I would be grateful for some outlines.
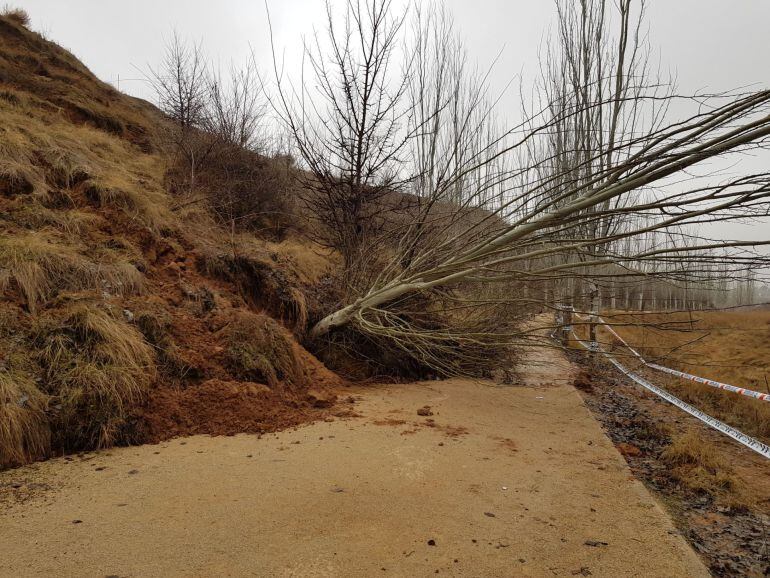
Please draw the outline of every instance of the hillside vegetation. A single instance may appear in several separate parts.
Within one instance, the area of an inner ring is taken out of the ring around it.
[[[0,16],[0,467],[15,465],[59,453],[112,445],[157,440],[184,433],[227,433],[270,430],[317,416],[332,401],[326,390],[340,381],[299,344],[313,307],[310,287],[334,266],[334,259],[304,240],[286,221],[262,234],[226,228],[207,198],[216,191],[203,187],[198,199],[183,198],[173,189],[176,160],[167,142],[171,123],[151,104],[122,94],[96,78],[72,54],[26,28],[19,15]],[[268,185],[276,181],[278,162],[245,152],[227,155],[228,163],[240,163]],[[289,208],[288,189],[265,186],[262,196]]]

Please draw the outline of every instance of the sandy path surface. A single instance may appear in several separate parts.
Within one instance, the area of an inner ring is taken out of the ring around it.
[[[545,353],[545,364],[525,367],[522,388],[457,380],[356,389],[358,418],[322,422],[274,435],[179,439],[155,446],[119,449],[49,462],[0,474],[0,486],[38,484],[39,497],[0,509],[0,576],[196,576],[588,576],[709,576],[706,570],[659,506],[635,478],[583,404],[577,392],[563,380],[571,369],[556,352]],[[434,416],[417,416],[416,409],[429,404]]]

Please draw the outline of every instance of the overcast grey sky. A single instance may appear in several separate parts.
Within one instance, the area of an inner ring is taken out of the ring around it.
[[[115,84],[120,77],[120,90],[151,100],[151,95],[138,70],[159,62],[165,40],[175,28],[183,37],[203,41],[208,56],[222,63],[242,62],[253,49],[263,70],[270,66],[270,47],[264,3],[260,0],[131,0],[13,0],[11,4],[28,10],[33,27],[74,53],[99,77]],[[659,57],[661,69],[675,74],[680,92],[688,93],[700,90],[719,91],[748,86],[767,88],[770,83],[770,0],[648,0],[648,20],[652,48]],[[456,24],[465,38],[470,55],[484,68],[500,53],[495,72],[497,89],[521,73],[525,84],[536,75],[538,47],[554,21],[555,11],[552,0],[443,0],[455,16]],[[324,27],[324,0],[268,0],[277,47],[285,52],[288,70],[298,67],[302,36],[312,33],[313,27]],[[770,224],[748,227],[731,226],[719,233],[727,236],[760,239],[770,238]],[[512,93],[509,107],[520,109]]]
[[[149,0],[15,0],[10,4],[22,6],[31,14],[34,29],[43,31],[52,39],[72,51],[102,79],[114,81],[120,76],[122,90],[138,95],[151,96],[139,81],[127,80],[138,77],[136,69],[157,61],[163,46],[163,39],[174,28],[184,36],[203,40],[208,53],[224,62],[242,60],[251,46],[266,66],[269,61],[269,42],[264,3],[259,0]],[[659,52],[662,68],[676,71],[680,88],[685,91],[706,88],[717,90],[752,84],[767,84],[770,79],[770,0],[649,0],[649,22],[652,47]],[[526,77],[535,73],[538,46],[556,14],[551,0],[444,0],[452,10],[472,56],[485,66],[500,51],[499,76],[508,78],[520,72]],[[286,49],[290,62],[299,54],[301,35],[311,33],[314,26],[323,26],[323,0],[269,0],[277,46]]]

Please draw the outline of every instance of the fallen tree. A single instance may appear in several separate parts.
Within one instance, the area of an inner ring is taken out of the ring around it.
[[[468,331],[462,323],[454,325],[461,312],[550,306],[575,300],[577,281],[593,293],[604,278],[681,278],[725,266],[745,268],[767,265],[770,258],[753,250],[766,242],[710,239],[689,230],[702,224],[768,215],[770,172],[748,172],[724,179],[708,163],[763,147],[770,132],[770,91],[690,97],[679,96],[637,75],[637,43],[629,43],[631,2],[620,3],[620,40],[603,40],[598,51],[586,47],[578,56],[571,53],[588,23],[602,30],[605,4],[599,0],[587,4],[599,6],[578,16],[562,9],[562,49],[573,64],[611,52],[617,64],[570,77],[570,84],[544,94],[550,99],[514,128],[505,130],[495,119],[495,99],[489,97],[486,74],[468,69],[449,20],[442,11],[415,9],[414,37],[404,51],[405,63],[391,93],[384,78],[378,86],[387,99],[387,132],[363,131],[369,144],[360,148],[366,93],[350,89],[368,61],[391,65],[393,38],[381,39],[374,24],[386,21],[389,2],[348,3],[352,11],[341,38],[336,36],[330,11],[330,46],[345,46],[337,84],[325,71],[322,80],[330,107],[313,102],[306,82],[298,92],[287,91],[276,74],[280,96],[277,107],[295,138],[306,167],[315,175],[320,158],[326,155],[319,178],[331,183],[330,172],[361,177],[360,166],[371,167],[360,185],[380,189],[394,183],[420,201],[409,222],[358,238],[354,257],[346,262],[350,277],[358,281],[348,292],[348,300],[311,327],[310,337],[321,342],[342,328],[388,342],[443,374],[460,372],[457,361],[470,346],[542,343],[531,328]],[[414,323],[415,297],[422,296],[419,307],[444,313],[439,326]],[[695,103],[698,109],[677,119],[666,109]],[[388,31],[402,30],[404,17],[400,14]],[[706,167],[705,179],[692,176],[694,167]],[[339,107],[334,87],[341,87],[345,107]],[[615,79],[608,89],[596,89],[609,75]],[[387,170],[376,170],[387,147]],[[482,210],[484,218],[467,219],[472,210]],[[497,282],[503,288],[492,296],[488,288]]]

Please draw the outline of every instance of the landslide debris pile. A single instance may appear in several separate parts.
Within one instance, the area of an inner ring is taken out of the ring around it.
[[[229,231],[205,203],[181,202],[174,191],[175,158],[166,143],[170,122],[151,104],[122,94],[99,80],[70,53],[25,27],[23,20],[10,13],[0,17],[0,467],[12,466],[66,452],[164,439],[178,434],[259,432],[295,424],[319,415],[339,380],[299,344],[308,321],[307,288],[326,267],[332,267],[281,224],[281,238],[265,239],[247,231]],[[244,162],[254,161],[254,155],[241,155]],[[254,166],[270,166],[269,158]]]

